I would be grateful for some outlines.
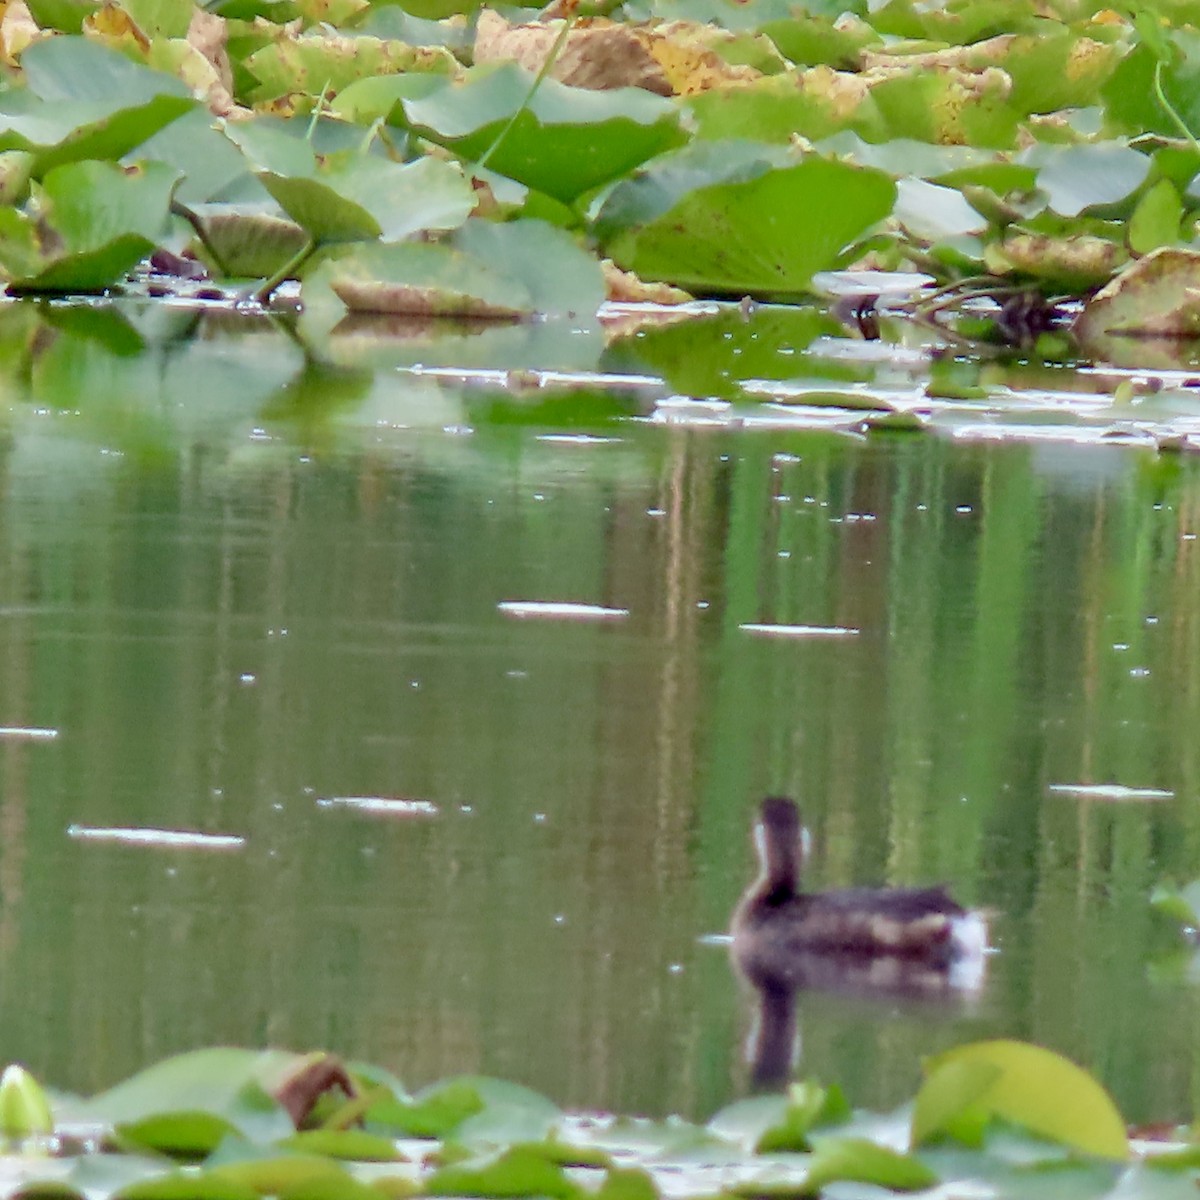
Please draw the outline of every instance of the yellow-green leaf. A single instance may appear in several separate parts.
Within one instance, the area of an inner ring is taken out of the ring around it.
[[[914,1118],[914,1141],[916,1137],[916,1114],[924,1114],[922,1121],[929,1122],[940,1110],[944,1116],[955,1093],[962,1097],[983,1081],[988,1068],[996,1075],[969,1103],[983,1106],[989,1113],[1022,1126],[1036,1134],[1102,1158],[1125,1160],[1129,1152],[1125,1125],[1111,1097],[1099,1083],[1084,1070],[1053,1051],[1018,1041],[997,1040],[971,1044],[947,1052],[929,1061],[927,1078],[917,1097]]]

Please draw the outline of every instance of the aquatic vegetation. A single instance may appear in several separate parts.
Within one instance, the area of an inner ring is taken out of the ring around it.
[[[1003,341],[1031,345],[1072,319],[1063,302],[1117,280],[1095,311],[1085,303],[1084,342],[1105,352],[1112,317],[1121,335],[1193,336],[1190,250],[1200,214],[1196,11],[1187,0],[1120,10],[1068,3],[948,3],[928,10],[907,0],[829,5],[721,0],[626,0],[581,14],[576,0],[508,18],[464,2],[369,5],[363,0],[254,0],[85,3],[33,0],[7,8],[0,29],[6,84],[0,99],[0,270],[11,291],[77,293],[118,287],[153,248],[199,255],[220,286],[244,279],[264,301],[288,278],[343,309],[521,318],[547,312],[536,276],[554,279],[561,262],[581,252],[590,271],[567,307],[582,312],[602,293],[601,256],[648,279],[701,293],[790,300],[813,293],[813,275],[849,265],[919,271],[943,291],[914,293],[909,315],[948,323],[958,314]],[[456,266],[458,250],[498,222],[546,243],[522,276],[505,256]],[[1148,300],[1139,265],[1152,261],[1155,282],[1185,301],[1167,306]],[[430,253],[410,254],[412,238],[434,243]],[[353,286],[332,280],[352,260]]]
[[[1101,1085],[1058,1054],[1021,1042],[993,1041],[959,1047],[932,1060],[913,1103],[888,1116],[853,1111],[839,1090],[808,1082],[793,1084],[786,1093],[738,1100],[705,1123],[569,1113],[521,1085],[483,1077],[455,1077],[411,1095],[387,1071],[326,1056],[214,1047],[170,1058],[87,1100],[48,1094],[26,1070],[11,1065],[0,1079],[0,1118],[7,1143],[5,1194],[27,1196],[250,1200],[263,1196],[392,1198],[412,1195],[627,1200],[720,1195],[809,1196],[846,1180],[900,1193],[944,1185],[990,1195],[1099,1195],[1126,1188],[1151,1197],[1200,1178],[1200,1159],[1183,1132],[1170,1142],[1130,1144],[1121,1118]]]

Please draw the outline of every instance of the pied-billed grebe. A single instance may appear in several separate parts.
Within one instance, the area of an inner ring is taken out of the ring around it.
[[[736,964],[752,982],[804,986],[813,969],[814,960],[837,959],[845,963],[888,959],[900,975],[949,972],[957,965],[978,968],[955,972],[959,979],[948,979],[949,987],[976,987],[981,977],[982,958],[986,945],[986,925],[981,915],[960,907],[942,888],[857,888],[810,894],[799,891],[799,877],[806,836],[795,802],[784,797],[768,797],[762,804],[754,834],[760,862],[760,875],[738,904],[732,919],[732,950]]]

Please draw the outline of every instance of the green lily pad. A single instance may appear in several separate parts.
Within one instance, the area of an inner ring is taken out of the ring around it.
[[[440,81],[415,96],[404,96],[405,85],[396,85],[397,115],[405,126],[474,163],[486,155],[486,167],[567,204],[621,176],[652,157],[682,144],[685,138],[672,102],[635,88],[594,91],[570,87],[545,78],[530,99],[533,77],[514,63],[475,68],[465,81]],[[353,93],[342,102],[354,103]]]
[[[319,244],[382,238],[395,242],[423,229],[452,229],[465,220],[476,203],[473,191],[456,166],[427,157],[410,164],[398,164],[380,157],[342,155],[326,160],[317,174],[310,177],[284,176],[267,170],[258,174],[261,181],[285,212]]]
[[[494,1197],[547,1197],[551,1200],[572,1200],[582,1194],[582,1190],[570,1180],[561,1166],[529,1147],[518,1146],[487,1158],[445,1167],[435,1172],[424,1181],[423,1188],[426,1194],[434,1196]]]
[[[1183,217],[1183,205],[1178,191],[1170,179],[1161,179],[1141,197],[1128,223],[1128,240],[1131,250],[1138,254],[1145,254],[1159,247],[1174,244],[1179,240],[1181,222]]]
[[[378,1109],[372,1112],[373,1119],[389,1125],[398,1131],[417,1137],[443,1137],[457,1130],[463,1122],[489,1108],[504,1107],[523,1107],[532,1111],[558,1114],[558,1110],[550,1101],[529,1089],[504,1081],[478,1076],[462,1076],[443,1081],[419,1092],[409,1103],[400,1105],[384,1114]]]
[[[1132,148],[1119,144],[1110,143],[1061,147],[1040,147],[1024,157],[1024,161],[1039,165],[1038,186],[1048,195],[1050,207],[1062,216],[1075,217],[1093,208],[1114,204],[1135,192],[1145,180],[1150,168],[1150,159]]]
[[[12,209],[0,209],[0,263],[8,273],[10,290],[58,292],[95,292],[117,282],[152,249],[165,226],[172,194],[179,178],[175,170],[161,163],[151,163],[128,169],[104,162],[87,161],[60,166],[47,174],[35,197],[36,213],[31,216]],[[46,238],[44,230],[53,231],[53,237]]]
[[[934,1186],[939,1179],[932,1170],[911,1156],[890,1149],[863,1138],[839,1137],[814,1138],[814,1152],[807,1169],[806,1186],[814,1191],[824,1188],[827,1184],[842,1180],[869,1183],[895,1191],[914,1191]]]
[[[268,1142],[295,1132],[286,1110],[268,1093],[272,1082],[298,1060],[299,1056],[274,1052],[258,1052],[222,1047],[183,1054],[163,1060],[83,1104],[79,1117],[112,1126],[136,1143],[173,1153],[197,1155],[211,1151],[231,1131],[254,1141]]]
[[[803,293],[816,272],[839,266],[848,250],[891,210],[897,193],[894,181],[882,172],[815,157],[784,167],[738,143],[710,143],[699,157],[690,150],[613,189],[596,226],[608,254],[621,266],[646,278],[669,281],[694,291],[779,295]]]

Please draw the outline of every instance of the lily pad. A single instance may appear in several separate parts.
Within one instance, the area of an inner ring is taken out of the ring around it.
[[[174,1056],[150,1067],[87,1102],[76,1116],[112,1126],[137,1143],[174,1153],[197,1155],[210,1151],[231,1131],[254,1141],[272,1141],[295,1132],[289,1116],[267,1090],[300,1056],[275,1052],[258,1052],[228,1048],[214,1048]]]
[[[576,246],[568,234],[533,219],[500,225],[475,218],[444,243],[363,246],[320,265],[305,286],[328,285],[352,311],[513,319],[532,316],[593,316],[604,298],[604,284],[598,263]]]
[[[1133,263],[1088,301],[1074,327],[1075,336],[1085,345],[1105,335],[1190,338],[1200,335],[1200,252],[1186,248],[1164,247]]]
[[[406,85],[396,84],[397,116],[407,127],[472,162],[486,158],[486,167],[567,204],[624,174],[654,156],[682,144],[685,138],[672,102],[632,87],[601,92],[569,87],[545,78],[530,97],[534,77],[514,63],[476,68],[465,82],[438,81],[418,96],[404,96]],[[342,103],[354,103],[353,92]]]
[[[424,1181],[423,1191],[430,1196],[496,1197],[547,1197],[551,1200],[569,1200],[582,1194],[582,1190],[568,1178],[562,1167],[531,1148],[518,1146],[481,1160],[444,1167]]]
[[[777,166],[770,158],[738,153],[739,143],[713,143],[704,149],[706,158],[697,162],[691,154],[651,167],[640,177],[614,188],[597,224],[607,253],[621,266],[649,279],[665,280],[695,291],[781,295],[803,293],[816,272],[839,266],[854,243],[890,212],[896,196],[895,182],[882,172],[812,156],[790,166]]]
[[[259,173],[260,180],[288,215],[319,244],[374,239],[399,240],[421,230],[454,228],[466,219],[475,203],[474,192],[456,166],[427,157],[410,164],[397,164],[382,157],[339,156],[325,162],[314,176],[285,176],[269,171]]]
[[[1101,1158],[1125,1160],[1130,1151],[1123,1121],[1107,1092],[1087,1072],[1053,1051],[1017,1041],[998,1040],[970,1044],[934,1057],[927,1066],[927,1077],[915,1101],[912,1130],[913,1142],[919,1144],[947,1129],[965,1108],[978,1108],[1021,1126],[1034,1133]]]
[[[10,290],[96,292],[118,281],[153,248],[166,223],[171,196],[179,178],[175,170],[158,162],[128,169],[104,162],[86,161],[55,168],[45,178],[34,200],[36,212],[31,216],[12,209],[0,209],[0,263],[8,273]]]

